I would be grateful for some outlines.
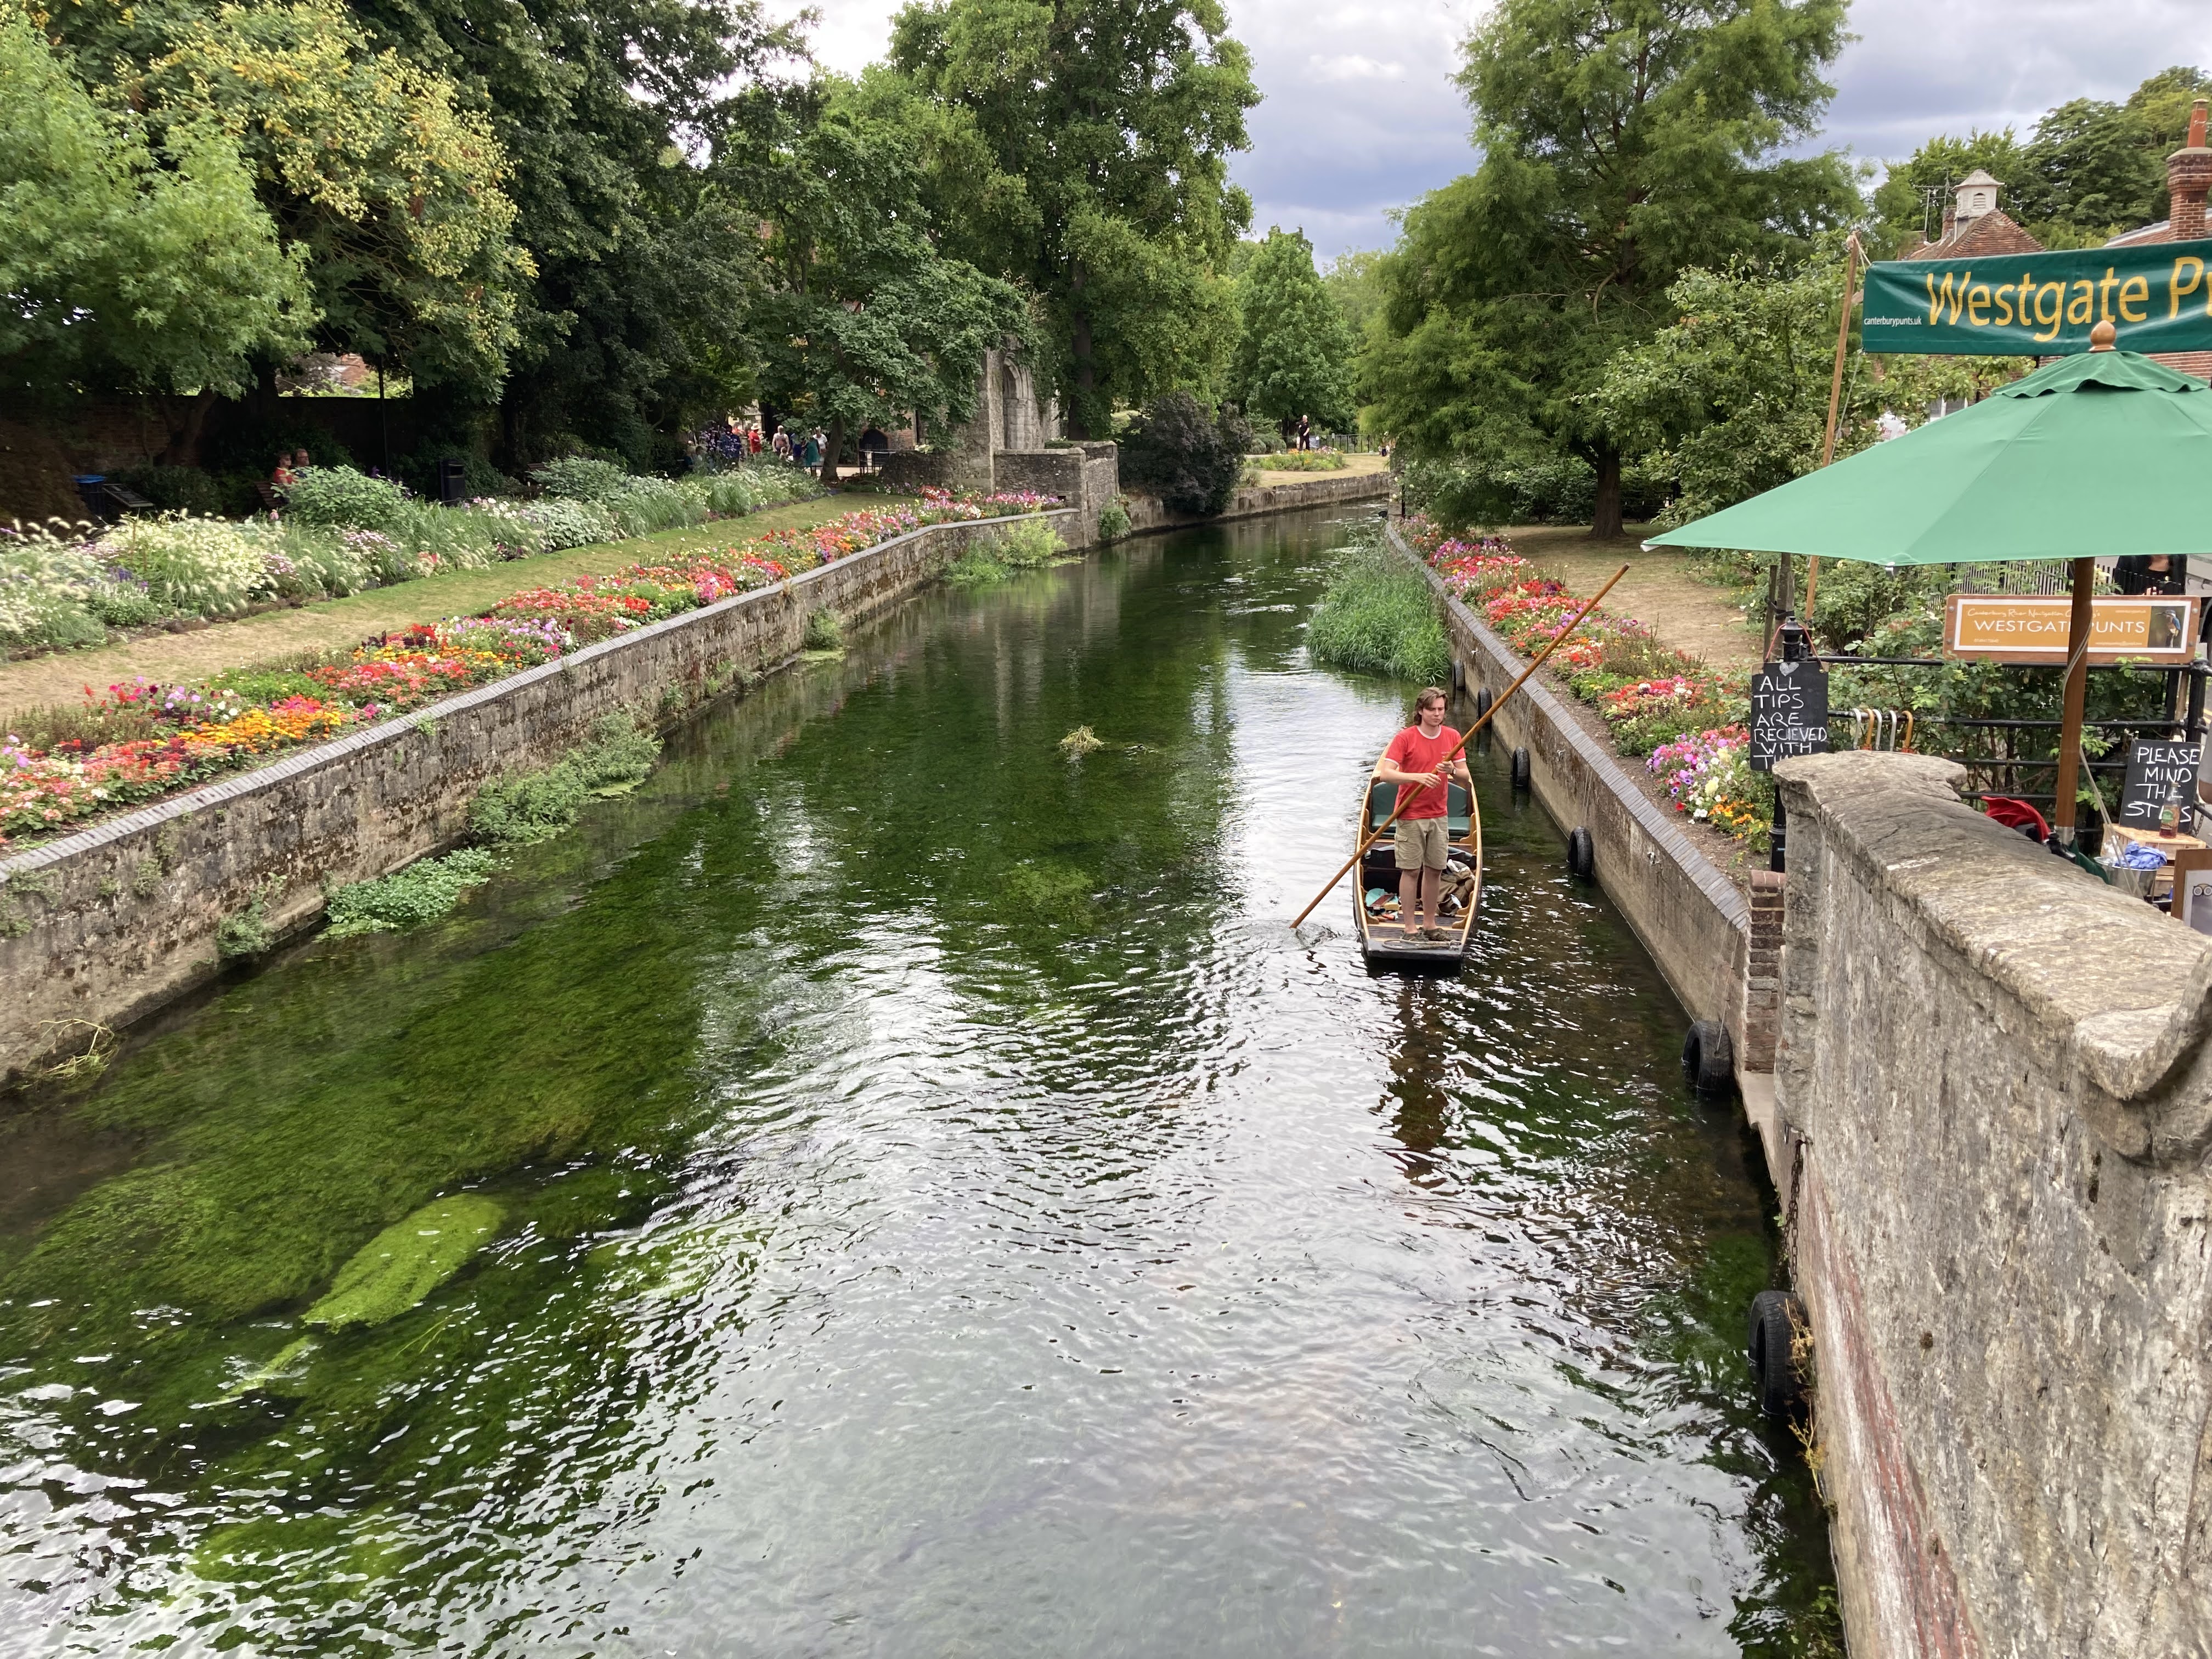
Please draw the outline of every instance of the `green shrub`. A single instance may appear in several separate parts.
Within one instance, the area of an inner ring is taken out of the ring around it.
[[[1043,567],[1066,551],[1051,524],[1040,517],[1026,517],[1001,532],[994,552],[998,560],[1012,569],[1028,569]]]
[[[660,748],[659,741],[628,715],[617,713],[602,718],[592,739],[557,763],[541,771],[494,781],[481,789],[471,808],[470,826],[479,841],[495,847],[530,845],[552,838],[571,826],[589,799],[626,793],[648,775]]]
[[[156,509],[211,517],[224,515],[227,493],[221,481],[198,467],[149,465],[124,469],[112,476],[116,483],[151,502]]]
[[[970,546],[945,571],[945,581],[956,586],[983,586],[1003,581],[1012,574],[1010,568],[998,557],[996,547]]]
[[[610,514],[595,503],[551,496],[527,505],[522,512],[542,538],[544,550],[553,551],[620,539],[621,531]]]
[[[1448,685],[1451,665],[1450,645],[1431,593],[1421,574],[1382,548],[1371,543],[1347,550],[1336,563],[1308,629],[1308,645],[1314,659],[1338,667],[1420,683]]]
[[[411,502],[402,487],[391,480],[371,477],[349,467],[312,467],[300,473],[285,490],[284,515],[310,524],[392,532],[406,520]]]
[[[842,624],[836,612],[825,606],[818,608],[811,613],[806,621],[802,643],[807,650],[836,651],[842,648]]]
[[[275,942],[275,936],[266,915],[266,901],[280,884],[277,878],[272,877],[258,889],[250,902],[243,910],[222,921],[216,931],[217,959],[225,962],[253,958],[267,953]]]
[[[1117,494],[1101,510],[1098,520],[1097,534],[1101,541],[1110,542],[1122,538],[1131,533],[1133,523],[1123,497]]]
[[[1316,472],[1342,470],[1349,464],[1342,453],[1331,450],[1315,451],[1288,451],[1271,454],[1263,459],[1255,459],[1251,464],[1253,471]]]
[[[562,499],[605,504],[630,483],[630,475],[614,462],[588,457],[569,456],[550,461],[531,471],[530,477],[547,495]]]
[[[1160,397],[1131,423],[1121,441],[1121,477],[1153,493],[1174,511],[1212,514],[1224,509],[1243,475],[1244,456],[1251,441],[1251,430],[1231,404],[1212,412],[1190,392],[1177,390]]]
[[[327,911],[329,935],[341,938],[376,932],[404,931],[435,921],[451,910],[465,890],[487,880],[497,866],[497,856],[488,848],[465,848],[445,857],[423,860],[389,876],[338,888],[331,895]]]

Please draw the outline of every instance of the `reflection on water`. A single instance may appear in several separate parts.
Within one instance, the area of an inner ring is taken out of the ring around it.
[[[1740,1318],[1772,1258],[1741,1129],[1684,1093],[1671,1060],[1682,1016],[1617,915],[1565,879],[1556,834],[1478,762],[1492,865],[1475,960],[1456,981],[1367,976],[1334,897],[1301,938],[1284,925],[1344,850],[1361,776],[1395,724],[1404,690],[1312,671],[1299,637],[1336,525],[1311,519],[1177,536],[975,596],[938,596],[678,736],[655,781],[482,890],[451,922],[415,937],[313,944],[143,1031],[95,1094],[9,1125],[0,1202],[0,1626],[23,1650],[656,1653],[1789,1651],[1820,1633],[1826,1535],[1801,1469],[1745,1409]],[[425,1204],[464,1191],[495,1231],[459,1271],[383,1263],[398,1312],[339,1329],[303,1317],[367,1246],[466,1255]],[[1057,740],[1083,724],[1107,746],[1070,763]]]

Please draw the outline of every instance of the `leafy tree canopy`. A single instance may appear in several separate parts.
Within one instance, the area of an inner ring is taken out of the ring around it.
[[[823,478],[830,483],[846,434],[916,414],[941,427],[969,416],[985,352],[1011,335],[1018,343],[1030,332],[1025,304],[1017,289],[938,251],[928,234],[915,167],[901,128],[872,117],[849,83],[825,75],[805,88],[764,96],[752,124],[759,142],[725,155],[716,172],[762,218],[766,291],[757,313],[763,391],[779,406],[829,429]]]
[[[635,465],[673,459],[673,432],[752,398],[755,357],[747,324],[757,289],[757,215],[710,180],[709,159],[756,142],[745,124],[764,107],[748,93],[773,80],[801,48],[793,31],[769,24],[752,0],[599,0],[556,6],[542,0],[353,0],[380,39],[450,78],[485,116],[512,166],[507,188],[518,210],[513,235],[536,267],[515,307],[516,344],[499,404],[505,447],[516,465],[581,441],[622,452]]]
[[[1233,300],[1218,274],[1249,215],[1249,198],[1227,181],[1227,158],[1248,146],[1243,112],[1257,101],[1245,50],[1230,36],[1219,0],[924,0],[895,18],[889,66],[870,90],[878,101],[903,97],[937,106],[911,116],[920,152],[931,158],[931,201],[945,250],[1038,295],[1043,305],[1048,378],[1062,391],[1079,436],[1109,432],[1114,407],[1135,405],[1164,386],[1212,384],[1234,333]]]
[[[2000,181],[2000,207],[2049,247],[2096,246],[2119,232],[2164,219],[2168,207],[2165,158],[2185,141],[2191,100],[2212,87],[2212,77],[2193,68],[2174,66],[2148,78],[2122,104],[2077,98],[2045,112],[2025,143],[2012,130],[1933,137],[1905,161],[1894,165],[1874,197],[1878,245],[1884,253],[1896,252],[1923,236],[1939,237],[1950,186],[1978,167]]]
[[[0,370],[17,389],[46,392],[85,385],[167,390],[242,390],[255,355],[299,350],[314,317],[301,252],[281,249],[275,224],[256,200],[251,175],[232,138],[214,122],[173,123],[158,143],[137,112],[100,109],[14,0],[0,4]]]
[[[1271,228],[1267,237],[1255,245],[1237,283],[1243,325],[1232,372],[1232,386],[1246,412],[1275,422],[1286,437],[1303,414],[1333,429],[1350,426],[1355,414],[1350,379],[1355,343],[1333,295],[1315,269],[1312,248],[1302,233]]]
[[[1819,466],[1825,442],[1843,279],[1842,250],[1832,242],[1810,258],[1769,266],[1741,260],[1723,270],[1692,268],[1674,283],[1668,295],[1681,319],[1659,334],[1618,354],[1592,398],[1601,416],[1650,470],[1674,478],[1678,488],[1662,518],[1669,525],[1687,522],[1782,484]],[[2015,360],[1954,357],[1864,356],[1853,338],[1848,344],[1836,454],[1842,457],[1877,441],[1885,413],[1917,425],[1938,399],[1973,398],[2018,375]]]
[[[1618,532],[1622,440],[1592,398],[1614,355],[1674,320],[1667,289],[1686,267],[1787,256],[1814,232],[1849,219],[1858,198],[1841,155],[1784,156],[1783,148],[1812,132],[1832,91],[1819,76],[1844,44],[1844,0],[1504,0],[1470,39],[1461,80],[1475,112],[1480,167],[1416,204],[1382,273],[1386,301],[1362,380],[1380,428],[1397,434],[1414,455],[1513,455],[1565,449],[1596,471],[1595,533]]]

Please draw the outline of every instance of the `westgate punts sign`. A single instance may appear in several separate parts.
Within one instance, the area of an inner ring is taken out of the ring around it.
[[[2065,663],[2069,655],[2072,600],[2066,595],[2051,596],[1953,593],[1947,599],[1942,647],[1945,657],[2023,665]],[[2105,666],[2122,659],[2160,665],[2185,665],[2195,656],[2198,600],[2196,597],[2113,596],[2093,599],[2088,663]]]
[[[2101,320],[2114,323],[2118,348],[2140,353],[2212,349],[2212,240],[1963,259],[1878,262],[1867,267],[1863,346],[1869,353],[2058,356],[2087,350],[2091,329]]]

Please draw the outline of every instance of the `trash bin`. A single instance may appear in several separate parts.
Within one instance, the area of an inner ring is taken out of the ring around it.
[[[437,464],[437,481],[438,496],[441,504],[450,507],[461,505],[466,501],[465,460],[456,456],[441,459]]]

